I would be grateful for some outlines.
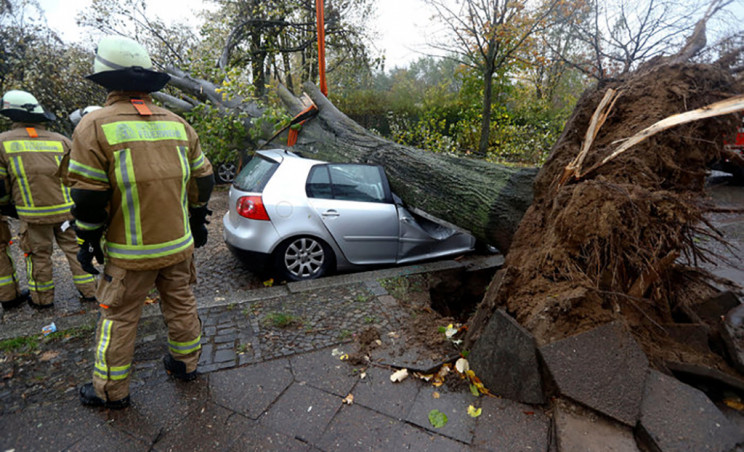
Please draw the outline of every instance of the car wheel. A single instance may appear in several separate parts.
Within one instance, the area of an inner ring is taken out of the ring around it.
[[[237,165],[233,162],[224,162],[226,163],[221,163],[217,166],[216,177],[218,183],[224,183],[222,184],[232,183],[236,175],[237,171]]]
[[[323,276],[329,271],[334,257],[333,252],[327,244],[321,240],[307,236],[293,238],[282,243],[277,249],[274,255],[276,269],[280,277],[289,281],[297,281],[313,279]]]

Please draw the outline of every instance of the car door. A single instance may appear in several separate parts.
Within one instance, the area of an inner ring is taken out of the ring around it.
[[[399,227],[397,209],[393,202],[388,183],[381,167],[373,165],[351,164],[326,164],[314,166],[308,177],[306,191],[310,204],[317,212],[329,232],[349,262],[360,265],[390,263],[395,263],[398,247]]]

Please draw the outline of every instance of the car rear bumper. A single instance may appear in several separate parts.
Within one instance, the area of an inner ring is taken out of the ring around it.
[[[270,268],[270,260],[271,256],[269,254],[244,250],[237,248],[226,242],[227,247],[233,255],[237,257],[244,265],[254,272],[261,273],[268,271]]]

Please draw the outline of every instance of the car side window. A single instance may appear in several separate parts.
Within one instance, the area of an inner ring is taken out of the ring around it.
[[[329,199],[333,199],[333,195],[327,165],[318,165],[311,169],[306,186],[306,193],[308,197],[312,198]]]
[[[346,164],[340,165],[331,163],[328,167],[332,184],[332,188],[335,199],[368,202],[385,202],[385,193],[379,168],[377,166],[365,165]]]

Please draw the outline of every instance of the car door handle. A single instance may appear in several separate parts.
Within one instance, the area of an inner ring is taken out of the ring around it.
[[[323,218],[324,217],[338,217],[340,214],[335,210],[328,210],[322,213]]]

